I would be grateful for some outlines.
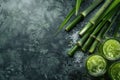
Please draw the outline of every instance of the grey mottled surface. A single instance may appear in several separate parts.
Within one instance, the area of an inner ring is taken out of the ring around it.
[[[77,32],[79,31],[75,28],[71,33],[67,33],[63,31],[58,35],[57,36],[53,36],[58,27],[65,17],[66,15],[69,11],[75,5],[75,1],[73,0],[0,0],[0,80],[90,80],[88,75],[85,75],[86,73],[84,66],[85,56],[82,52],[78,51],[74,57],[72,58],[68,57],[67,52],[76,41],[78,37]],[[83,27],[85,23],[86,20],[77,25]],[[82,6],[81,10],[85,8],[87,6],[86,3],[85,2]],[[87,4],[90,4],[89,1]]]

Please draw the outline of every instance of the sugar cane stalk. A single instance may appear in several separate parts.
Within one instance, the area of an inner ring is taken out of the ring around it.
[[[93,53],[98,43],[101,42],[102,35],[103,35],[106,29],[106,27],[108,27],[110,23],[108,22],[107,22],[104,27],[103,29],[102,27],[102,29],[93,43],[89,50],[89,53]]]
[[[120,14],[120,12],[117,13],[116,16],[114,15],[107,21],[107,23],[105,24],[104,28],[103,27],[99,34],[98,35],[91,47],[90,46],[89,53],[93,53],[97,45],[101,41],[102,38],[105,34],[110,29],[114,22],[114,23],[119,14]],[[114,16],[115,16],[115,17]],[[114,18],[113,18],[114,17]],[[113,19],[113,20],[112,19]]]
[[[70,48],[70,51],[68,53],[69,56],[73,56],[76,50],[83,45],[86,40],[91,33],[93,29],[89,29],[91,30],[83,36],[76,44],[71,50]]]
[[[95,40],[94,39],[99,31],[100,31],[101,28],[104,27],[105,24],[109,21],[111,21],[108,19],[112,18],[112,15],[113,17],[118,9],[118,7],[116,7],[116,8],[110,11],[105,18],[104,17],[101,23],[100,21],[100,23],[97,27],[96,29],[95,27],[95,29],[91,35],[89,37],[85,44],[83,45],[82,50],[85,51],[87,51],[85,50],[89,48],[88,47],[93,43],[91,42]]]
[[[102,15],[111,3],[113,1],[111,0],[106,0],[106,1],[96,14],[94,17],[92,17],[88,23],[79,33],[81,35],[85,34],[87,30],[91,27],[92,27],[99,22],[98,20]]]
[[[65,29],[66,31],[70,31],[74,26],[75,28],[75,26],[79,21],[83,19],[92,11],[100,4],[105,0],[95,0],[87,9],[80,13],[81,14],[77,16]]]

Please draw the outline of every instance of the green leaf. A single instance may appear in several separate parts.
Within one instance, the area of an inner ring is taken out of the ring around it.
[[[79,9],[81,4],[83,0],[77,0],[76,3],[76,15],[78,15]]]
[[[57,32],[55,33],[57,33],[61,30],[62,30],[66,23],[68,22],[75,12],[75,8],[73,8],[68,14],[62,23],[58,28]]]

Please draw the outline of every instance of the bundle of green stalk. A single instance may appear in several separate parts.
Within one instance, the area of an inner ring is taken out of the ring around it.
[[[73,56],[73,55],[77,49],[81,48],[83,52],[84,51],[89,51],[89,53],[93,53],[94,52],[97,45],[102,42],[102,40],[106,33],[112,26],[116,19],[120,13],[119,9],[120,7],[120,0],[105,0],[104,4],[102,6],[95,14],[85,26],[82,30],[80,30],[79,34],[81,37],[81,38],[77,43],[68,53],[69,56]],[[76,17],[74,21],[73,19],[73,22],[72,22],[66,27],[66,31],[68,31],[72,29],[80,20],[82,18],[83,18],[89,14],[93,9],[97,7],[97,5],[101,3],[104,0],[95,0],[94,4],[93,4],[79,15],[79,16]]]
[[[76,5],[68,14],[62,23],[59,27],[57,33],[65,26],[73,15],[76,14],[76,18],[67,26],[65,30],[68,31],[70,31],[74,26],[75,28],[75,26],[79,21],[83,19],[94,10],[97,6],[101,4],[104,0],[97,0],[93,1],[91,5],[86,9],[79,14],[78,14],[80,6],[80,4],[85,0],[76,0]]]

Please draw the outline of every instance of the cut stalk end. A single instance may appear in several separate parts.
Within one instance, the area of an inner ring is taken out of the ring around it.
[[[94,52],[96,47],[98,43],[98,41],[96,39],[95,41],[92,45],[89,50],[89,53],[93,53]]]
[[[74,28],[79,21],[85,18],[84,17],[84,16],[80,14],[80,15],[75,18],[66,28],[66,29],[64,30],[69,31]]]
[[[79,46],[75,45],[68,53],[68,55],[72,57],[77,49],[78,49]]]
[[[93,25],[92,23],[88,22],[86,26],[80,31],[79,30],[79,35],[82,36],[86,33],[89,28]]]

